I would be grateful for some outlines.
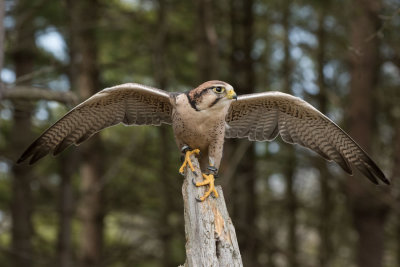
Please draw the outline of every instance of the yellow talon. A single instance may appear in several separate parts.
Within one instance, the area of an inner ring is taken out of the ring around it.
[[[199,154],[200,152],[200,150],[198,149],[193,149],[195,150],[187,151],[186,150],[185,157],[184,161],[179,170],[179,173],[184,174],[184,169],[188,164],[191,170],[191,171],[195,173],[195,170],[192,164],[190,157],[193,154]]]
[[[198,182],[197,181],[196,186],[200,187],[199,186],[209,185],[209,190],[201,197],[199,199],[201,202],[205,200],[211,193],[214,193],[214,195],[217,199],[219,197],[218,193],[215,188],[214,184],[215,178],[214,179],[214,174],[202,174],[204,179],[206,179],[202,182]]]

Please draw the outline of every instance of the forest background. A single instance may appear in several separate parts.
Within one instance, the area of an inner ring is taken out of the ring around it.
[[[0,0],[0,265],[5,267],[70,266],[177,266],[185,261],[182,191],[182,178],[178,173],[180,154],[175,145],[170,127],[125,127],[121,125],[106,129],[78,148],[72,147],[56,158],[49,156],[32,166],[15,164],[16,159],[37,136],[76,104],[105,87],[128,82],[136,82],[172,91],[186,91],[209,79],[227,80],[239,94],[275,90],[291,93],[308,101],[344,128],[375,160],[392,182],[390,187],[373,185],[356,171],[352,177],[308,150],[282,142],[280,138],[270,143],[252,143],[246,140],[227,140],[218,183],[222,185],[227,203],[236,231],[245,266],[293,266],[298,267],[327,266],[400,267],[400,99],[400,3],[396,0],[223,0],[219,1],[129,0]]]

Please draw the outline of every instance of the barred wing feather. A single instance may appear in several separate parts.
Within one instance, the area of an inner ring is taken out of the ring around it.
[[[105,89],[96,94],[77,106],[44,132],[37,140],[33,142],[17,161],[19,163],[24,161],[31,157],[30,164],[34,163],[52,151],[56,155],[72,144],[78,145],[100,130],[117,124],[122,122],[127,125],[159,125],[163,123],[171,124],[172,106],[170,102],[170,94],[161,90],[132,83],[128,83]]]
[[[226,117],[227,126],[225,136],[228,138],[247,138],[253,141],[272,141],[279,133],[285,142],[297,144],[311,149],[329,161],[335,161],[347,173],[352,174],[352,170],[350,164],[352,164],[370,180],[374,183],[378,185],[378,179],[389,185],[389,181],[371,158],[367,154],[353,139],[331,120],[309,104],[301,99],[284,93],[276,92],[266,92],[262,93],[239,96],[237,101],[232,102],[230,109]]]

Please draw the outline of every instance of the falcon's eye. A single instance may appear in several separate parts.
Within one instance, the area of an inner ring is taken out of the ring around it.
[[[214,87],[213,90],[214,92],[219,93],[219,94],[224,92],[225,90],[225,88],[223,87]]]

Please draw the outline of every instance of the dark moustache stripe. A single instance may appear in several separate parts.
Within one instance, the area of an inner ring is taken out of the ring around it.
[[[191,107],[197,111],[199,111],[196,106],[196,105],[195,101],[190,98],[189,93],[188,91],[186,94],[186,95],[191,106]]]
[[[200,91],[193,94],[193,98],[190,97],[190,92],[192,91],[187,92],[186,95],[190,104],[194,110],[195,109],[196,111],[200,111],[198,108],[197,110],[196,101],[197,100],[210,89],[214,87],[209,87],[211,88],[205,88]]]

